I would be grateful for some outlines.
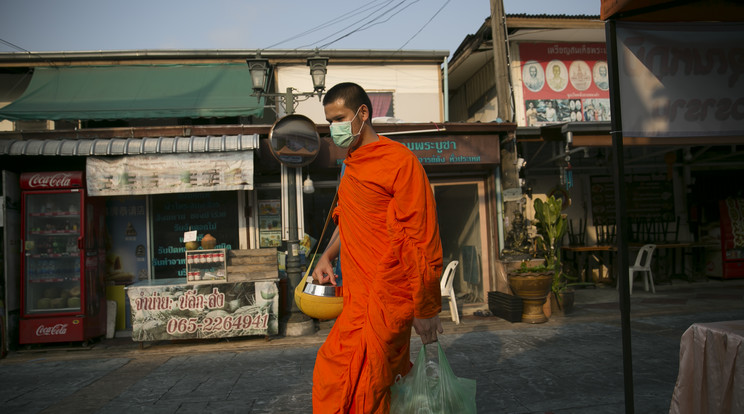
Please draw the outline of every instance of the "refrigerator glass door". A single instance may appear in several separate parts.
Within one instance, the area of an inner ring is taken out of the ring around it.
[[[25,194],[24,229],[25,256],[24,271],[24,314],[29,316],[64,313],[81,313],[81,253],[78,242],[81,238],[81,207],[82,193],[76,191],[68,192],[29,193]]]

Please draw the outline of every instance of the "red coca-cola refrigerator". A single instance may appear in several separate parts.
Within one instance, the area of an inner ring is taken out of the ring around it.
[[[104,335],[106,331],[106,302],[103,278],[103,266],[105,258],[103,202],[99,199],[86,197],[84,175],[82,171],[24,173],[20,175],[21,197],[21,308],[19,343],[26,344],[61,342],[87,342],[91,339]]]
[[[706,276],[719,277],[724,279],[739,278],[744,278],[744,198],[728,198],[719,202],[720,222],[719,226],[720,236],[720,248],[706,249]]]

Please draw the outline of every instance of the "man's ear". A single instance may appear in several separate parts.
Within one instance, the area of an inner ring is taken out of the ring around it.
[[[362,105],[359,110],[359,115],[363,122],[366,122],[368,119],[369,121],[369,109],[366,104],[362,104]]]

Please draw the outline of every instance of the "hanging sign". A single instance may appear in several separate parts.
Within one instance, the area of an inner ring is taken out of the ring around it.
[[[538,126],[563,122],[610,121],[609,84],[608,66],[606,60],[606,47],[604,43],[524,43],[519,44],[521,64],[522,95],[524,99],[522,110],[524,115],[524,121],[519,125]]]
[[[130,195],[216,191],[253,190],[253,151],[241,151],[239,152],[167,154],[112,157],[88,157],[86,161],[86,170],[88,193],[93,196]]]
[[[617,22],[617,28],[620,95],[623,135],[629,137],[744,136],[744,62],[742,48],[744,41],[744,23],[659,23]]]
[[[499,144],[499,135],[492,135],[422,136],[414,137],[402,136],[390,137],[406,146],[418,159],[421,164],[425,166],[484,165],[494,165],[500,163]],[[330,155],[337,165],[341,165],[346,155],[346,150],[331,144],[329,145]]]

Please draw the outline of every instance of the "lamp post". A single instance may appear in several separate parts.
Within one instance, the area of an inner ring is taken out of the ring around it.
[[[314,332],[314,326],[311,319],[299,311],[294,301],[294,290],[301,281],[302,276],[299,253],[298,217],[297,198],[298,182],[296,178],[302,167],[310,163],[318,153],[315,147],[315,154],[310,158],[302,158],[298,160],[291,156],[284,157],[280,153],[277,158],[283,167],[287,169],[286,180],[282,181],[286,186],[282,192],[288,196],[281,201],[287,205],[288,227],[286,270],[289,287],[285,303],[291,303],[291,307],[287,306],[291,312],[287,324],[286,335],[291,336],[296,336],[308,334]],[[305,129],[305,136],[317,135],[314,125],[309,119],[294,119],[293,117],[305,118],[300,115],[294,115],[297,98],[307,99],[313,96],[317,95],[320,101],[325,87],[325,79],[328,58],[320,57],[316,50],[316,55],[307,60],[313,83],[313,92],[297,92],[293,87],[288,87],[285,93],[267,93],[267,80],[272,72],[271,67],[268,60],[261,57],[260,52],[252,59],[246,59],[252,79],[254,95],[260,97],[274,98],[276,102],[284,106],[285,117],[277,121],[272,128],[270,142],[275,134],[281,135],[281,125],[277,126],[284,121],[285,126],[291,123],[302,125],[308,123],[312,126]],[[293,131],[289,139],[301,140],[302,128]]]
[[[262,97],[273,98],[279,103],[283,105],[285,114],[293,114],[299,98],[307,99],[313,96],[317,95],[320,102],[325,88],[325,79],[327,71],[328,58],[319,56],[317,49],[315,56],[311,57],[307,59],[307,64],[310,68],[310,73],[313,83],[313,92],[300,92],[292,87],[288,87],[284,93],[267,93],[267,83],[272,73],[272,69],[268,59],[262,58],[260,52],[253,58],[246,59],[253,83],[253,96]]]

